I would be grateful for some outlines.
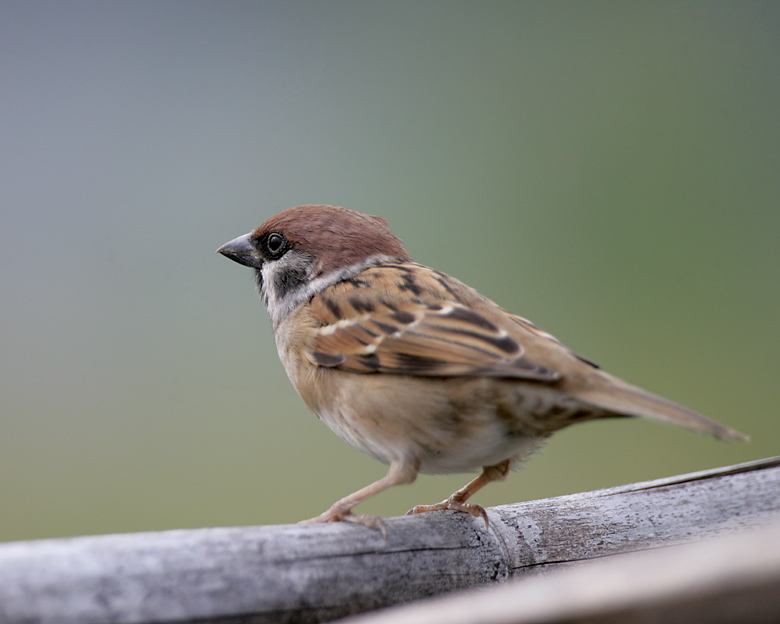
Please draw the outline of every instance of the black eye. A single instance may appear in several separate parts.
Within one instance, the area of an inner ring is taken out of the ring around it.
[[[272,233],[267,237],[265,245],[267,250],[272,257],[278,257],[286,248],[287,243],[283,235],[276,233]]]

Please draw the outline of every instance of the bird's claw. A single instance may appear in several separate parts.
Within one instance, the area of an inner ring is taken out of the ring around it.
[[[477,504],[460,501],[453,496],[438,503],[425,505],[418,505],[410,509],[406,515],[414,515],[427,512],[451,510],[467,513],[474,517],[480,518],[484,521],[486,530],[489,528],[489,521],[487,513],[484,508]]]
[[[368,528],[380,531],[383,537],[387,538],[387,528],[383,519],[378,516],[359,514],[354,514],[349,510],[343,510],[336,508],[332,508],[315,517],[305,520],[299,522],[299,524],[317,524],[341,522],[345,522],[362,525]]]

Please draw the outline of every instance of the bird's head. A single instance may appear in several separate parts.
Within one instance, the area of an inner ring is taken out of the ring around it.
[[[388,261],[407,261],[409,257],[402,243],[391,231],[385,219],[340,207],[325,205],[301,205],[281,212],[271,217],[253,231],[233,239],[219,248],[217,252],[238,263],[255,269],[257,284],[275,326],[298,306],[325,287],[360,271],[369,266]]]

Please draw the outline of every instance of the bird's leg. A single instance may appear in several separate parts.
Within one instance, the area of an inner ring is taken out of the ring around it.
[[[356,515],[351,512],[354,507],[368,498],[396,485],[413,483],[417,476],[419,466],[415,463],[406,462],[404,463],[392,463],[386,475],[382,478],[337,501],[327,510],[318,516],[301,522],[305,523],[321,523],[347,521],[362,524],[367,527],[380,529],[384,535],[385,531],[384,524],[380,516]]]
[[[484,467],[482,473],[444,500],[436,504],[424,505],[418,505],[409,510],[406,514],[415,514],[445,510],[455,510],[464,512],[476,517],[481,517],[484,521],[487,529],[489,525],[488,517],[484,508],[476,504],[466,502],[471,496],[491,482],[502,480],[507,476],[512,460],[506,460],[495,465]]]

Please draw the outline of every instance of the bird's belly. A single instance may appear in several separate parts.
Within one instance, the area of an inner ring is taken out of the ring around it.
[[[421,458],[420,471],[429,474],[444,474],[475,471],[483,467],[495,465],[507,459],[521,460],[527,457],[540,447],[543,442],[542,438],[529,436],[525,437],[507,436],[505,431],[499,428],[486,427],[470,439],[457,450],[451,449],[441,453],[429,454]]]
[[[509,435],[505,427],[491,415],[481,418],[477,416],[468,433],[463,435],[450,435],[442,431],[419,431],[410,423],[406,435],[388,435],[388,427],[382,427],[370,422],[364,417],[355,417],[346,410],[326,409],[319,411],[319,416],[333,432],[350,445],[367,453],[382,462],[388,464],[394,461],[412,460],[418,463],[420,472],[431,474],[445,474],[475,471],[485,466],[495,465],[509,458],[521,459],[531,454],[542,444],[543,438],[532,435]]]
[[[404,444],[393,440],[384,435],[363,418],[355,416],[352,410],[340,408],[335,406],[323,406],[315,410],[318,416],[337,436],[350,445],[372,456],[376,459],[387,464],[405,457],[409,455]]]
[[[415,380],[393,376],[366,376],[346,375],[339,387],[320,395],[317,400],[307,402],[329,428],[346,442],[385,463],[410,461],[418,464],[422,473],[450,473],[474,471],[510,458],[522,458],[538,448],[544,438],[515,420],[510,424],[498,412],[498,397],[492,392],[483,392],[482,384],[455,380]]]

